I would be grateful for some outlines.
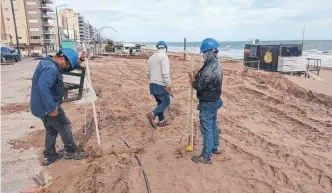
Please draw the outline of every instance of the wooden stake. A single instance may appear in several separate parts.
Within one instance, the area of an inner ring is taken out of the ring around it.
[[[188,144],[187,151],[193,151],[193,88],[191,84],[190,85],[189,104],[189,115],[188,132],[189,130]],[[192,58],[188,58],[190,59],[190,68],[191,76],[193,76],[194,67],[193,60]]]
[[[96,129],[96,133],[98,146],[100,146],[100,141],[99,130],[97,116],[95,104],[94,100],[93,99],[92,104],[93,109],[94,121]],[[92,84],[90,72],[89,68],[88,59],[86,62],[86,71],[88,76],[88,80],[91,88],[92,88]]]
[[[184,38],[184,57],[183,58],[185,62],[186,59],[186,38]]]

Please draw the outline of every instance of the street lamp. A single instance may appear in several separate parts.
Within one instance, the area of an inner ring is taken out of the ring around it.
[[[63,4],[55,7],[56,11],[57,26],[58,41],[59,48],[59,50],[61,46],[60,41],[60,37],[59,26],[58,15],[58,11],[57,11],[59,7],[67,6],[67,4]]]

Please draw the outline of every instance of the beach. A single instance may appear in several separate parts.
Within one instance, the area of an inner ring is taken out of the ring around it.
[[[94,125],[91,121],[92,113],[91,103],[88,107],[88,133],[84,136],[84,103],[79,101],[62,104],[72,122],[75,139],[81,147],[90,153],[90,158],[80,161],[62,160],[44,168],[40,173],[49,184],[50,192],[136,192],[147,192],[146,185],[141,171],[143,167],[152,192],[198,192],[258,192],[265,193],[286,192],[310,192],[326,193],[332,191],[332,97],[326,90],[330,89],[332,71],[321,70],[321,75],[326,82],[317,83],[323,88],[315,90],[311,79],[307,80],[303,77],[295,77],[244,68],[240,62],[222,61],[224,72],[222,94],[223,106],[218,113],[221,147],[224,152],[222,155],[213,155],[213,165],[201,165],[191,161],[191,155],[199,155],[202,147],[202,137],[200,133],[198,111],[194,111],[194,152],[186,152],[186,146],[188,138],[186,130],[189,86],[188,77],[190,62],[180,60],[180,54],[170,53],[172,88],[174,96],[166,113],[166,118],[170,124],[164,128],[152,129],[146,119],[145,113],[153,109],[155,105],[154,99],[149,93],[148,81],[145,76],[147,59],[107,57],[98,58],[89,61],[93,87],[99,91],[99,97],[96,102],[101,141],[100,147],[98,147]],[[38,152],[41,160],[45,132],[39,122],[33,122],[35,128],[20,138],[10,139],[7,145],[19,151],[25,152],[32,149]],[[7,96],[7,102],[1,106],[7,109],[3,116],[17,116],[24,112],[27,108],[16,108],[11,112],[9,104],[16,103]],[[141,162],[141,168],[132,153],[112,154],[108,152],[128,149],[123,140],[132,148],[144,148],[137,155]],[[196,70],[202,66],[202,56],[192,55]],[[199,103],[194,95],[194,110]],[[59,138],[57,149],[61,149],[61,143]]]

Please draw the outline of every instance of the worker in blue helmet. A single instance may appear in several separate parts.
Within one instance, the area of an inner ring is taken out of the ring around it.
[[[219,130],[217,124],[217,113],[219,108],[222,107],[221,93],[222,83],[222,78],[223,76],[221,64],[218,59],[218,50],[219,44],[214,38],[208,38],[203,41],[201,45],[200,50],[203,55],[204,60],[204,64],[201,69],[190,74],[190,82],[195,90],[197,91],[197,97],[199,100],[199,104],[198,106],[200,122],[201,132],[203,136],[203,147],[201,155],[192,157],[192,160],[197,163],[212,164],[212,154],[221,154],[222,152],[219,146]]]
[[[155,124],[154,122],[156,117],[158,117],[158,122],[157,126],[162,127],[166,126],[166,121],[164,116],[164,112],[170,104],[171,85],[170,70],[170,64],[168,56],[166,54],[167,49],[167,45],[164,41],[160,41],[156,44],[157,52],[152,55],[148,60],[147,75],[150,81],[149,87],[150,89],[150,94],[153,95],[157,103],[157,107],[152,111],[145,114],[151,126],[155,129]]]
[[[31,111],[33,115],[39,118],[43,121],[46,130],[46,134],[44,156],[44,160],[43,165],[49,165],[63,157],[66,159],[73,159],[78,160],[86,158],[89,153],[79,151],[73,137],[71,123],[61,106],[64,93],[63,72],[73,70],[79,67],[84,60],[86,56],[84,52],[79,58],[77,53],[72,48],[61,48],[54,57],[48,56],[40,61],[35,70],[32,81],[30,105]],[[57,153],[55,147],[56,139],[59,133],[64,144],[64,151]]]

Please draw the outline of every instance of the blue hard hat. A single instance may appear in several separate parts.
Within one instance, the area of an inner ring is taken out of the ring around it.
[[[167,49],[167,44],[163,41],[159,41],[156,46],[157,47],[160,45],[162,45],[166,47]]]
[[[219,47],[219,43],[214,39],[212,38],[208,38],[203,40],[200,48],[200,52],[203,53],[210,50],[217,49]]]
[[[78,62],[78,55],[75,51],[74,49],[70,48],[61,48],[60,50],[62,53],[67,59],[70,64],[70,68],[68,69],[72,70],[76,69],[77,65],[78,65],[77,60]]]

